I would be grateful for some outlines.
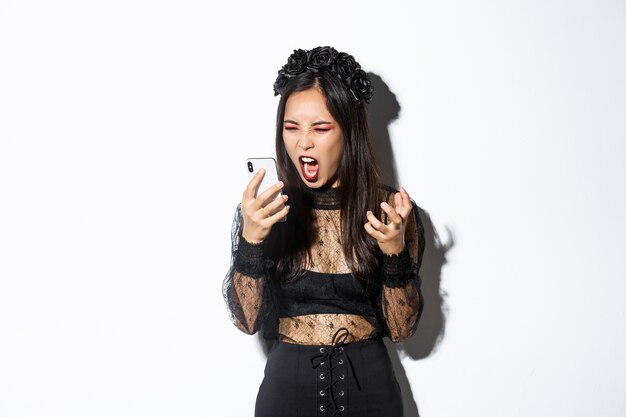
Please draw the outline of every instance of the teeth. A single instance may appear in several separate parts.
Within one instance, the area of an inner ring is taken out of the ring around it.
[[[305,163],[311,163],[315,161],[315,159],[307,157],[302,157],[301,160]]]

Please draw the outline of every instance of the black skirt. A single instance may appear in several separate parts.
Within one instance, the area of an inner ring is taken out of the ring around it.
[[[385,346],[381,339],[372,339],[338,346],[307,346],[276,342],[269,355],[265,370],[265,375],[256,400],[255,417],[329,417],[333,416],[350,417],[403,417],[402,396]]]

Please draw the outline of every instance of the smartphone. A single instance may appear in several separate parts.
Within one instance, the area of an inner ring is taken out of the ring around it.
[[[265,170],[265,175],[258,189],[258,194],[262,193],[270,187],[274,185],[279,181],[277,167],[275,159],[270,157],[271,158],[248,158],[246,161],[248,173],[248,179],[251,180],[254,175],[262,168]],[[282,191],[276,194],[276,198],[282,195]]]

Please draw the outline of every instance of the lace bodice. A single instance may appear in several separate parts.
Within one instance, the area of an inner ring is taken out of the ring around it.
[[[304,267],[304,274],[295,281],[286,281],[273,275],[275,261],[269,257],[266,243],[250,244],[241,237],[242,223],[239,206],[236,212],[232,230],[232,256],[231,267],[224,282],[224,295],[234,323],[240,330],[252,334],[262,327],[277,328],[275,338],[292,343],[314,345],[329,344],[336,331],[342,327],[348,329],[350,335],[347,342],[385,336],[396,342],[409,337],[414,331],[422,310],[422,302],[418,272],[423,250],[423,230],[415,204],[407,225],[404,251],[398,255],[389,256],[381,254],[380,274],[377,288],[364,289],[352,275],[345,258],[341,242],[341,226],[339,194],[335,188],[321,191],[310,189],[314,232],[308,263]],[[383,188],[380,197],[393,206],[393,189]]]

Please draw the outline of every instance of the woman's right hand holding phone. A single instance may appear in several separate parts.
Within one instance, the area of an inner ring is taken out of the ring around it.
[[[285,194],[275,198],[284,185],[281,181],[270,187],[257,196],[258,189],[265,174],[265,169],[260,169],[250,181],[244,191],[241,205],[241,209],[243,218],[243,228],[242,235],[245,240],[250,243],[261,243],[269,234],[273,225],[283,219],[287,214],[290,206],[284,205],[288,198]]]

